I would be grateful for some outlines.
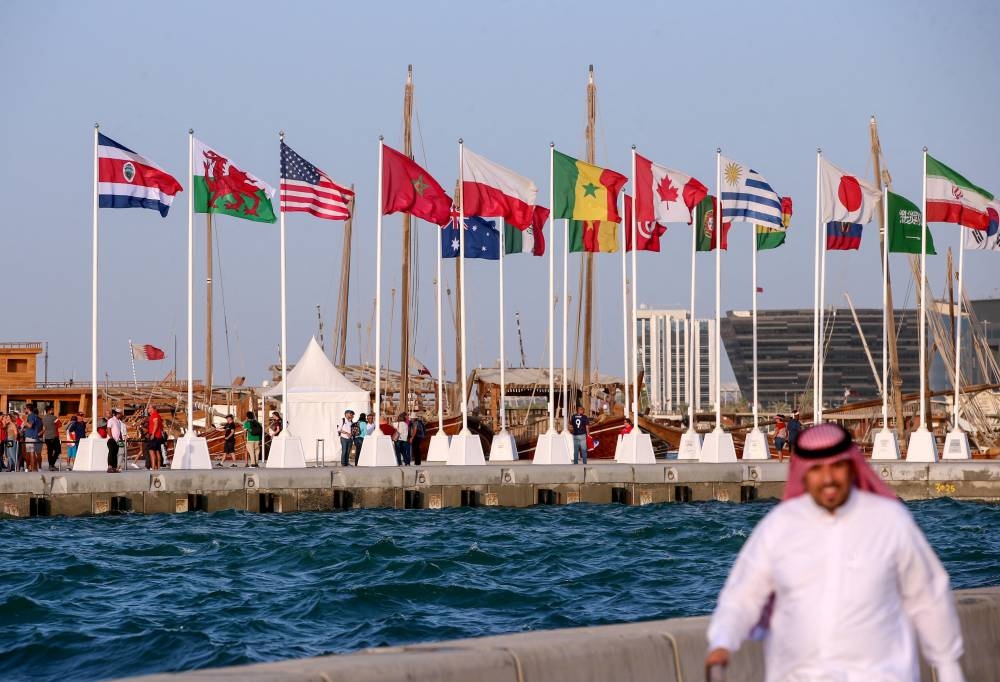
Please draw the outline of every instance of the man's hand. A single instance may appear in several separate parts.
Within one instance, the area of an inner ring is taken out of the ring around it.
[[[730,654],[728,649],[722,648],[717,648],[709,652],[705,660],[706,681],[711,681],[718,678],[711,677],[712,668],[716,666],[727,667],[729,662]]]

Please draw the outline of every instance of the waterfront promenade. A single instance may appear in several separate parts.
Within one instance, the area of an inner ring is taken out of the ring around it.
[[[5,517],[76,516],[129,512],[146,514],[233,510],[266,513],[382,508],[431,509],[466,506],[521,507],[580,503],[641,505],[645,504],[704,501],[743,502],[780,497],[789,465],[769,461],[710,464],[669,460],[658,464],[638,465],[596,462],[585,465],[533,465],[528,461],[477,466],[449,466],[438,464],[409,467],[314,467],[299,469],[132,470],[119,474],[60,472],[11,473],[0,476],[0,511]],[[946,497],[963,500],[1000,501],[1000,461],[974,460],[936,463],[876,462],[871,464],[905,501]]]

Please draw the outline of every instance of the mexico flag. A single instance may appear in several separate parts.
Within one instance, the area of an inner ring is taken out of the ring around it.
[[[708,194],[707,186],[691,176],[656,164],[636,153],[635,158],[635,189],[637,222],[642,223],[656,222],[660,223],[677,222],[691,223],[694,209]]]
[[[988,230],[990,221],[987,209],[988,203],[994,198],[991,193],[973,184],[964,177],[927,154],[926,159],[926,206],[925,213],[927,222],[940,222],[951,223],[978,230]]]
[[[522,176],[463,147],[462,154],[462,203],[465,215],[500,217],[519,229],[526,229],[531,226],[538,188],[529,178]]]
[[[620,222],[621,219],[617,208],[618,193],[627,181],[626,177],[614,171],[596,166],[576,159],[553,150],[553,188],[554,196],[553,217],[578,221]]]
[[[273,223],[277,220],[271,200],[276,190],[255,176],[236,167],[229,158],[194,138],[193,145],[192,170],[194,212],[222,214],[253,221]]]
[[[542,206],[533,206],[533,218],[530,226],[523,230],[509,223],[504,223],[504,255],[512,255],[522,253],[537,256],[543,256],[545,252],[545,243],[543,229],[548,219],[550,211]]]

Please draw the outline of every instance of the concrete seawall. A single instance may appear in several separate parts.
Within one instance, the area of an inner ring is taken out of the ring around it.
[[[537,504],[605,503],[641,504],[714,500],[735,502],[780,497],[788,467],[778,462],[706,464],[670,461],[651,465],[595,463],[584,466],[537,466],[526,463],[467,466],[432,465],[417,467],[270,469],[220,469],[200,471],[131,471],[119,474],[54,472],[0,474],[0,513],[7,517],[72,516],[125,512],[147,513],[236,510],[256,512],[326,511],[359,508],[439,508],[465,506],[525,507]],[[1000,461],[977,461],[929,464],[899,462],[876,463],[874,467],[904,500],[942,498],[1000,501]]]
[[[382,682],[394,680],[413,682],[698,682],[704,679],[703,661],[706,650],[707,616],[585,628],[532,632],[408,646],[372,649],[352,654],[187,672],[176,675],[157,675],[134,678],[145,682],[176,680],[246,680],[250,682],[289,680],[297,682]],[[1000,679],[1000,587],[957,591],[955,595],[966,645],[962,664],[967,682],[995,682]],[[764,678],[762,645],[758,642],[747,642],[734,657],[728,676],[729,682],[758,682]],[[934,679],[925,664],[921,677],[922,682],[930,682]]]

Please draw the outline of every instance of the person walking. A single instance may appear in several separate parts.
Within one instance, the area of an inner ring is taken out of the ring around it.
[[[258,467],[261,451],[261,444],[263,433],[263,428],[261,423],[257,420],[254,411],[247,411],[245,420],[243,426],[246,436],[246,467]]]
[[[963,652],[962,635],[946,571],[906,508],[869,465],[847,431],[832,422],[805,429],[792,452],[783,499],[757,525],[739,553],[719,597],[707,631],[709,650],[705,663],[707,673],[728,665],[731,655],[754,630],[765,631],[764,651],[767,682],[815,680],[916,682],[921,678],[917,643],[939,682],[963,682],[959,660]]]
[[[42,432],[41,436],[46,449],[49,471],[55,471],[61,454],[61,423],[54,413],[54,407],[50,405],[46,407],[41,418],[42,422]]]
[[[803,427],[799,418],[800,414],[799,411],[793,411],[791,420],[788,421],[786,425],[787,434],[790,456],[795,454],[798,439]]]
[[[340,460],[341,466],[345,467],[350,465],[350,452],[354,443],[355,425],[354,418],[355,414],[353,410],[347,409],[338,427],[338,432],[341,448],[341,456]]]
[[[578,458],[582,458],[582,463],[587,464],[587,439],[590,434],[590,419],[586,416],[584,407],[581,405],[577,405],[576,412],[570,419],[570,430],[573,437],[573,464],[578,464]]]

